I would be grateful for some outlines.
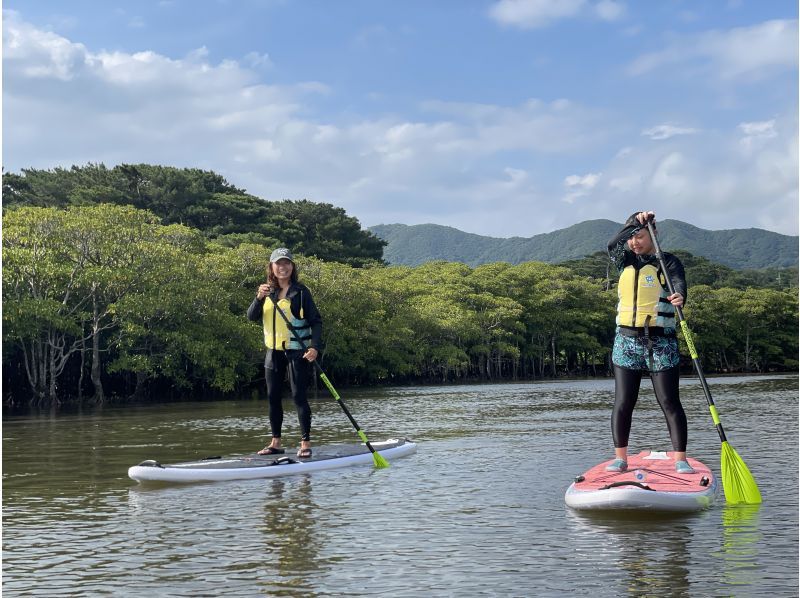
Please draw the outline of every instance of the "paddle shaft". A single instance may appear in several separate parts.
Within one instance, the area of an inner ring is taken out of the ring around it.
[[[365,433],[363,432],[325,373],[321,366],[316,359],[312,362],[317,370],[321,379],[343,411],[355,429],[357,433],[367,447],[372,453],[377,455],[377,452],[368,440]],[[288,329],[293,335],[304,351],[307,350],[306,344],[296,331],[287,317],[274,299],[270,296],[269,299],[273,304],[274,308],[281,316],[286,324]]]
[[[700,362],[698,354],[694,345],[692,335],[684,316],[681,306],[675,306],[675,308],[679,323],[689,350],[696,370],[716,428],[722,442],[727,442],[723,428]],[[671,295],[676,293],[667,271],[664,257],[656,237],[655,231],[650,220],[646,225],[652,240],[660,266],[664,274],[668,289]]]

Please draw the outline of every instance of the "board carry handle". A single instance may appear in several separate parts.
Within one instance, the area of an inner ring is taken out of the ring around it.
[[[600,490],[604,490],[614,488],[628,486],[632,486],[640,488],[644,490],[651,491],[656,491],[646,484],[636,481],[630,480],[628,481],[620,481],[614,482],[600,488]]]

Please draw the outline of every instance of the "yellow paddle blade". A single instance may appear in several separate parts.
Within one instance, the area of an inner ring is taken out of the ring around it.
[[[373,458],[376,468],[389,468],[389,462],[381,455],[377,452],[373,452]]]
[[[722,443],[721,458],[722,482],[727,504],[759,504],[763,501],[758,487],[749,469],[733,447],[732,448],[727,441]]]

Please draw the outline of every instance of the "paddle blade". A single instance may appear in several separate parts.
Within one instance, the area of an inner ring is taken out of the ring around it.
[[[722,442],[721,465],[723,487],[727,504],[760,504],[762,500],[760,492],[756,483],[747,466],[731,445],[727,442]]]
[[[377,452],[377,451],[373,452],[373,457],[374,463],[376,468],[389,468],[389,462],[382,456]]]

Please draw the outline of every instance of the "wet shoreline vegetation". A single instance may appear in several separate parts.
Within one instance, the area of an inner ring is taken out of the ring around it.
[[[300,279],[311,289],[324,319],[323,366],[336,385],[365,385],[536,380],[544,378],[608,376],[616,300],[613,276],[599,254],[560,265],[538,262],[485,264],[474,268],[454,262],[431,262],[415,267],[384,265],[380,258],[384,242],[361,230],[358,221],[331,205],[284,201],[272,214],[268,231],[235,233],[218,224],[215,235],[149,210],[86,199],[72,188],[69,201],[30,201],[44,195],[21,177],[4,182],[3,253],[3,405],[101,404],[105,402],[221,398],[239,398],[262,392],[263,335],[259,327],[246,320],[245,313],[263,276],[270,249],[279,243],[297,248]],[[706,373],[798,371],[797,269],[780,269],[784,284],[771,288],[739,272],[724,285],[723,270],[704,259],[682,254],[690,287],[686,312]],[[220,197],[215,190],[218,213],[242,198]],[[682,339],[683,369],[690,374],[692,365]],[[135,184],[127,182],[128,193],[136,193]],[[191,224],[204,215],[195,212]]]

